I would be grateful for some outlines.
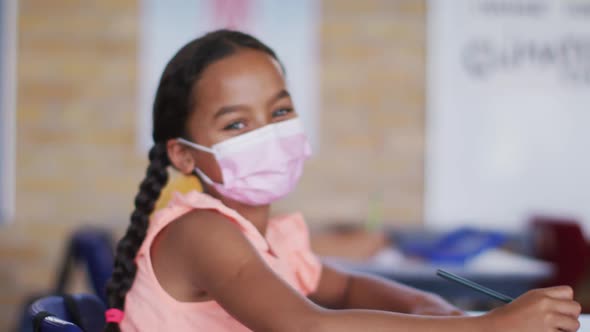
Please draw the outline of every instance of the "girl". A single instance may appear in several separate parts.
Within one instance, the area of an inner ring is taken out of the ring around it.
[[[239,32],[223,30],[210,33],[187,44],[175,55],[164,70],[154,102],[153,131],[154,146],[150,149],[147,173],[140,186],[128,229],[118,246],[113,276],[108,286],[107,331],[340,331],[534,331],[577,331],[580,306],[572,300],[572,290],[566,286],[528,292],[510,304],[479,317],[468,317],[436,295],[426,293],[383,279],[346,273],[322,264],[309,248],[307,227],[299,213],[269,219],[270,203],[288,194],[296,184],[310,150],[285,83],[285,73],[274,52],[255,38]],[[181,172],[198,176],[204,185],[204,193],[193,191],[185,195],[177,194],[168,206],[158,211],[148,220],[161,189],[167,184],[167,166],[173,166]]]

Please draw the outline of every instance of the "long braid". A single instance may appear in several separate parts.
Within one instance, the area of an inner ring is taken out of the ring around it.
[[[107,286],[107,295],[110,308],[116,308],[124,311],[125,297],[131,287],[135,277],[136,271],[135,257],[146,235],[149,217],[160,194],[168,179],[167,167],[170,163],[168,159],[166,147],[164,144],[160,143],[153,146],[149,153],[149,157],[150,163],[147,169],[146,175],[140,186],[139,192],[135,199],[135,209],[131,216],[131,221],[124,236],[120,241],[117,247],[113,273],[110,281]],[[119,332],[120,330],[119,325],[114,323],[107,324],[106,331]]]
[[[166,144],[168,140],[187,136],[187,124],[189,115],[194,109],[195,102],[192,90],[205,68],[216,61],[231,55],[242,49],[251,49],[264,52],[279,62],[275,53],[268,47],[252,36],[237,31],[217,30],[190,42],[177,52],[164,69],[156,94],[153,110],[153,137],[155,144],[149,154],[150,163],[148,167],[146,176],[135,199],[135,209],[131,216],[131,222],[125,235],[118,244],[112,278],[107,286],[107,296],[110,308],[124,311],[126,294],[130,289],[135,278],[137,268],[135,260],[138,251],[146,235],[150,216],[161,191],[166,184],[168,178],[166,167],[171,165],[168,158]],[[108,323],[105,332],[120,332],[119,323]]]

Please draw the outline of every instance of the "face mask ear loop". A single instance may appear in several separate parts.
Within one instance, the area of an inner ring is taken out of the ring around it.
[[[205,193],[210,194],[209,190],[208,188],[213,185],[213,183],[208,176],[205,175],[200,169],[196,168],[193,171],[193,175],[198,178],[200,182],[202,187],[202,191]]]
[[[177,137],[178,142],[192,148],[202,151],[210,153],[214,155],[215,155],[215,151],[213,149],[202,146],[187,140],[179,137],[178,139]],[[193,170],[193,174],[198,178],[201,183],[204,184],[213,185],[213,181],[205,174],[200,169],[196,168]],[[207,193],[207,188],[203,185],[203,191]]]
[[[198,150],[210,153],[215,155],[215,151],[213,149],[203,146],[197,144],[189,141],[180,137],[176,140],[180,143]]]

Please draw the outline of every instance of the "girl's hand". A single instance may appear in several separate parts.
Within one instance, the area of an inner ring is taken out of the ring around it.
[[[492,311],[486,315],[489,320],[489,325],[490,331],[538,332],[559,331],[573,332],[579,330],[579,324],[578,320],[581,310],[581,306],[577,302],[573,301],[573,290],[567,286],[561,286],[534,290],[528,292],[521,296],[511,303]]]
[[[423,300],[418,302],[410,313],[418,315],[439,316],[462,316],[466,314],[463,311],[454,306],[439,296],[434,294],[428,294]]]

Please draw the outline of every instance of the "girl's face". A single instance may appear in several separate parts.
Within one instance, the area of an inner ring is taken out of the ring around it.
[[[280,66],[277,61],[265,53],[253,50],[240,50],[235,54],[213,63],[204,70],[200,78],[193,88],[192,97],[193,102],[191,113],[188,119],[187,129],[189,137],[195,143],[209,147],[225,140],[273,123],[293,118],[297,116],[290,96],[287,90],[285,80]],[[181,146],[185,158],[190,158],[190,165],[180,170],[186,173],[191,173],[196,166],[210,177],[214,182],[223,183],[222,177],[216,161],[212,154]]]

